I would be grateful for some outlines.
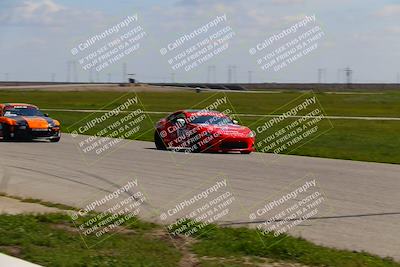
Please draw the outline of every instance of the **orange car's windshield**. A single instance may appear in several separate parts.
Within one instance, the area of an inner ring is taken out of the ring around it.
[[[36,109],[32,108],[15,108],[17,109],[13,109],[5,110],[4,115],[5,117],[24,116],[38,116],[43,117],[44,115],[43,113]]]

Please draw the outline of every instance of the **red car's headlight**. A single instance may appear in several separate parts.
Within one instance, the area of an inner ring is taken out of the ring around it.
[[[254,131],[251,131],[248,135],[248,137],[252,138],[255,137],[256,137],[256,135]]]

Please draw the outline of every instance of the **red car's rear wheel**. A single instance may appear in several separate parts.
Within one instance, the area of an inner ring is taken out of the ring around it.
[[[156,130],[154,134],[154,140],[157,150],[166,150],[166,148],[165,144],[160,135],[158,131]]]

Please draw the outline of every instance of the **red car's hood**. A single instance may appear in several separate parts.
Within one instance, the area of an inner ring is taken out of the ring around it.
[[[230,124],[221,126],[216,125],[204,124],[197,124],[196,126],[200,127],[201,130],[206,130],[211,133],[217,133],[223,135],[233,135],[246,136],[252,131],[247,127],[243,126],[234,124]]]

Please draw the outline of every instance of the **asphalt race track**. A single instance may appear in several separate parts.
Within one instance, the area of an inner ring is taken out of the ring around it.
[[[269,154],[254,153],[250,155],[230,154],[193,154],[177,153],[155,150],[153,143],[137,141],[128,142],[115,151],[100,158],[88,160],[82,157],[71,135],[64,134],[60,143],[33,142],[0,142],[0,192],[16,196],[29,197],[76,206],[80,206],[84,202],[117,188],[133,177],[137,178],[141,187],[148,197],[142,217],[159,222],[159,211],[169,207],[171,202],[200,187],[214,178],[225,176],[236,199],[232,207],[232,212],[219,223],[255,226],[249,223],[249,215],[254,208],[265,205],[268,199],[282,192],[289,192],[291,184],[307,177],[315,178],[327,199],[319,214],[313,219],[307,221],[293,228],[291,234],[301,236],[318,244],[359,251],[363,250],[382,256],[390,256],[400,261],[400,166],[395,165],[293,156],[276,156]]]

